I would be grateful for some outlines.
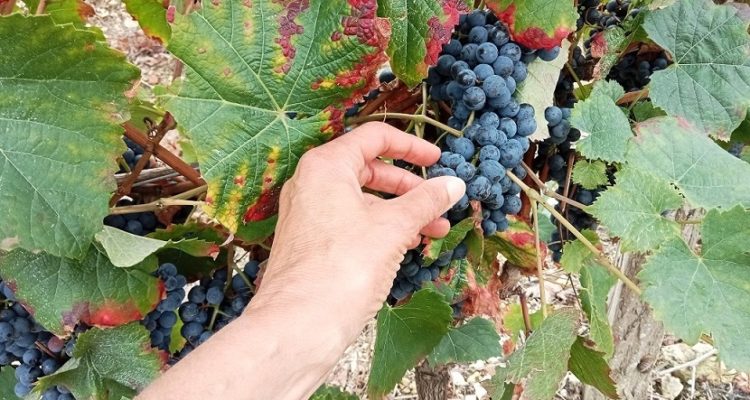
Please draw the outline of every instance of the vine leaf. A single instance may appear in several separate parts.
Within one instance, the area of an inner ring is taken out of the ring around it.
[[[456,328],[452,328],[445,334],[440,342],[432,351],[427,360],[433,365],[438,365],[452,363],[472,362],[501,356],[502,352],[500,346],[500,338],[492,322],[479,316]]]
[[[712,208],[721,207],[730,208],[739,203],[750,208],[750,165],[734,157],[684,120],[667,117],[659,117],[636,125],[637,138],[632,141],[627,156],[628,163],[643,172],[650,174],[674,184],[694,207]]]
[[[163,292],[163,286],[158,279],[149,274],[158,267],[154,258],[149,258],[135,267],[126,269],[114,266],[96,246],[92,246],[81,261],[56,257],[45,253],[33,253],[19,249],[15,250],[0,257],[0,273],[14,291],[17,297],[35,317],[38,323],[54,334],[61,336],[72,330],[79,321],[90,325],[103,326],[116,326],[140,319],[157,305]]]
[[[324,385],[319,388],[315,392],[309,400],[358,400],[358,397],[356,395],[343,391],[338,387]]]
[[[652,102],[648,100],[643,100],[645,101],[640,101],[634,104],[631,110],[636,122],[642,122],[655,117],[666,116],[665,112],[659,108],[654,106]]]
[[[13,388],[17,381],[15,375],[14,370],[11,366],[7,366],[0,369],[0,400],[18,400],[18,398],[15,394]]]
[[[528,269],[535,269],[537,266],[537,255],[535,239],[533,228],[524,219],[514,216],[508,216],[509,228],[502,232],[498,232],[494,235],[485,239],[485,241],[491,243],[490,249],[495,249],[506,258],[511,263],[521,268]],[[547,251],[546,243],[540,242],[541,256],[543,260],[546,257]]]
[[[580,273],[580,270],[590,265],[596,265],[596,260],[595,256],[579,239],[575,239],[564,244],[562,257],[560,263],[566,272],[575,274]],[[588,229],[581,230],[581,232],[584,237],[598,248],[600,248],[599,239],[595,231]]]
[[[76,399],[110,399],[131,398],[157,377],[164,364],[164,359],[159,351],[151,348],[148,330],[137,322],[110,329],[103,330],[94,328],[83,333],[78,337],[73,353],[73,358],[64,364],[57,373],[41,378],[34,391],[38,396],[53,385],[61,385],[69,389]]]
[[[614,103],[625,94],[625,91],[621,85],[615,81],[603,80],[601,81],[597,81],[593,86],[590,95],[593,96],[597,96],[601,95],[610,98]]]
[[[589,97],[585,100],[577,103],[574,108],[570,120],[571,124],[587,135],[577,142],[577,148],[582,155],[590,159],[599,159],[610,162],[623,162],[628,141],[632,136],[630,125],[628,120],[612,98],[613,88],[620,85],[615,83],[603,84],[597,83]]]
[[[580,294],[581,307],[588,318],[589,322],[589,337],[593,342],[593,347],[597,350],[603,353],[603,357],[607,359],[611,358],[614,353],[615,348],[614,339],[607,315],[607,300],[610,289],[618,280],[601,266],[591,262],[586,265],[580,272],[581,291]]]
[[[663,242],[672,238],[679,238],[681,233],[680,226],[674,221],[669,219],[664,215],[666,211],[678,209],[683,203],[683,199],[677,190],[666,181],[658,177],[637,170],[633,165],[643,166],[639,164],[632,164],[625,167],[616,173],[616,184],[604,191],[589,209],[590,213],[607,226],[612,234],[621,238],[623,251],[645,251],[653,249]],[[673,149],[684,149],[679,146]]]
[[[220,249],[216,243],[209,242],[198,239],[186,239],[175,241],[165,241],[134,235],[116,228],[105,226],[103,231],[96,235],[96,239],[109,257],[111,263],[118,267],[129,267],[138,264],[154,253],[160,250],[173,249],[181,251],[194,257],[210,257],[214,259],[218,256]]]
[[[526,103],[532,105],[537,112],[535,112],[535,117],[537,124],[537,129],[530,138],[533,141],[541,141],[549,137],[549,131],[548,124],[544,116],[544,110],[548,107],[554,105],[554,92],[548,89],[556,86],[562,69],[567,61],[567,58],[571,44],[568,40],[564,40],[561,45],[560,53],[556,59],[550,62],[546,62],[538,58],[528,65],[527,73],[527,77],[518,87],[515,97],[519,103]]]
[[[502,21],[508,25],[513,39],[531,49],[550,48],[557,46],[569,35],[576,30],[576,23],[578,16],[572,0],[553,1],[543,0],[526,0],[522,1],[510,0],[489,0],[485,3],[498,17]]]
[[[437,59],[442,49],[442,45],[450,41],[454,26],[458,24],[459,14],[468,12],[467,0],[378,0],[378,16],[388,18],[391,24],[391,36],[387,51],[393,71],[401,80],[411,87],[416,86],[427,75],[428,67],[437,63]]]
[[[214,258],[214,252],[210,253],[210,257],[196,257],[180,250],[167,248],[158,252],[159,263],[170,262],[177,266],[179,273],[185,276],[190,280],[196,280],[209,275],[213,271],[221,266],[227,266],[227,248],[217,247],[218,253]],[[196,223],[188,223],[184,224],[173,224],[164,229],[158,229],[147,236],[150,238],[165,241],[176,241],[190,239],[196,240],[200,243],[211,243],[220,246],[227,241],[226,234],[218,232],[213,226]]]
[[[127,113],[124,93],[138,76],[138,70],[126,62],[124,56],[98,42],[95,33],[77,29],[72,25],[57,26],[49,16],[25,17],[18,14],[0,18],[0,41],[4,44],[0,57],[0,182],[0,249],[19,247],[32,251],[42,250],[58,256],[82,257],[97,232],[101,230],[103,218],[108,214],[108,199],[116,186],[113,176],[116,158],[124,149],[119,126]],[[45,55],[46,62],[31,62],[41,54]]]
[[[45,4],[44,13],[50,16],[57,25],[72,24],[79,29],[86,29],[86,20],[95,15],[95,9],[90,5],[82,0],[46,0]],[[30,0],[24,2],[32,13],[38,8],[39,0]],[[89,31],[95,33],[100,41],[104,41],[104,36],[99,32]]]
[[[352,2],[344,0],[327,0],[268,2],[225,0],[204,3],[202,8],[185,16],[176,14],[168,49],[184,63],[186,78],[172,93],[161,97],[165,105],[175,116],[187,138],[191,140],[204,177],[208,183],[205,211],[218,220],[234,233],[244,227],[244,235],[252,235],[252,225],[263,223],[276,214],[281,185],[291,176],[301,155],[307,150],[322,143],[343,130],[343,111],[377,84],[376,70],[387,58],[384,51],[389,29],[387,20],[376,18],[376,0]]]
[[[551,314],[528,339],[525,346],[511,355],[509,359],[507,368],[498,368],[497,376],[505,378],[490,381],[495,393],[503,394],[503,390],[497,389],[507,382],[518,384],[525,380],[525,388],[521,399],[545,400],[552,399],[557,391],[560,382],[568,370],[568,363],[570,356],[571,348],[577,337],[576,332],[578,328],[578,312],[573,309],[561,309]]]
[[[469,232],[475,228],[475,221],[471,218],[467,218],[453,226],[445,237],[437,239],[428,238],[425,242],[425,246],[422,251],[423,259],[423,266],[430,266],[441,254],[455,249],[466,237]]]
[[[689,120],[700,130],[711,134],[723,140],[729,140],[730,134],[744,120],[750,101],[750,40],[747,30],[749,24],[738,16],[736,8],[716,5],[709,0],[682,0],[664,9],[655,11],[646,17],[644,27],[650,38],[671,54],[674,64],[666,69],[653,74],[650,85],[650,95],[654,103],[671,115],[682,117]]]
[[[443,337],[448,332],[452,318],[452,311],[441,295],[431,289],[424,289],[415,293],[409,302],[401,306],[393,308],[386,305],[377,315],[377,336],[371,370],[368,382],[368,392],[371,397],[378,398],[389,392],[399,381],[407,370],[413,367],[439,344]]]
[[[123,0],[124,4],[128,12],[139,24],[146,35],[163,43],[167,43],[171,35],[171,29],[167,21],[167,9],[163,0]]]
[[[624,29],[618,26],[614,26],[609,29],[596,33],[591,39],[590,51],[593,58],[598,58],[599,60],[594,67],[593,76],[596,79],[604,79],[615,65],[619,62],[621,52],[626,47],[629,42],[628,37]]]
[[[609,184],[609,180],[607,174],[607,167],[604,162],[600,161],[581,160],[581,161],[576,162],[572,172],[572,181],[586,189],[593,190],[601,186],[605,186]]]
[[[517,303],[509,305],[507,312],[503,316],[503,328],[508,332],[511,339],[515,341],[520,338],[520,334],[526,330],[526,327],[524,322],[523,311],[521,305]],[[533,331],[543,322],[544,316],[541,309],[529,314],[530,327]]]
[[[617,389],[614,381],[611,376],[611,371],[605,358],[605,354],[596,350],[582,337],[578,337],[572,346],[569,362],[569,370],[583,383],[594,387],[606,396],[612,399],[618,399]]]
[[[702,245],[699,253],[694,252],[681,240],[673,240],[661,246],[659,250],[648,258],[639,276],[644,287],[644,298],[654,310],[657,319],[662,320],[668,329],[691,343],[696,343],[703,332],[711,334],[723,360],[730,369],[750,370],[750,345],[739,332],[747,332],[750,328],[750,312],[747,306],[750,302],[750,257],[747,251],[747,239],[750,234],[750,213],[739,206],[727,211],[710,210],[706,215],[701,226]]]

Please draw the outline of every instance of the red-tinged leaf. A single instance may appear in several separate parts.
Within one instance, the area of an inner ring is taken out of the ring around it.
[[[463,294],[464,300],[463,306],[461,310],[464,316],[484,315],[490,318],[500,327],[502,319],[502,313],[498,299],[499,292],[503,285],[498,274],[499,268],[499,264],[497,261],[492,264],[492,274],[487,281],[481,282],[477,279],[478,275],[474,269],[468,269],[467,274],[467,286]]]
[[[628,44],[628,37],[623,29],[619,27],[615,27],[598,33],[593,36],[591,40],[591,53],[592,57],[600,59],[594,67],[594,79],[604,79],[612,68],[618,63],[623,46]]]
[[[169,1],[159,0],[124,0],[125,8],[139,24],[146,35],[163,43],[167,43],[171,35],[171,29],[168,23],[166,14]]]
[[[524,220],[515,216],[509,216],[509,228],[503,232],[499,232],[486,240],[494,243],[500,253],[511,263],[518,267],[525,269],[536,269],[537,265],[537,255],[535,239],[535,235],[531,226]],[[541,242],[540,245],[542,260],[547,256],[547,248],[545,243]]]
[[[469,8],[464,0],[378,0],[378,15],[390,19],[392,30],[388,51],[390,63],[394,73],[409,86],[415,86],[427,75],[428,67],[435,64],[444,44],[450,41],[454,26],[458,24],[459,14],[467,12]]]
[[[563,39],[576,30],[576,23],[578,16],[572,0],[489,0],[485,3],[498,17],[502,21],[508,25],[512,38],[516,41],[531,49],[550,48],[560,45]]]
[[[223,224],[233,233],[241,232],[245,238],[270,234],[268,221],[276,214],[279,188],[292,174],[300,157],[305,151],[326,141],[343,130],[344,110],[356,102],[378,84],[375,72],[387,60],[385,49],[390,32],[389,21],[376,17],[376,0],[280,0],[267,2],[244,0],[214,0],[185,16],[176,13],[169,48],[185,65],[186,78],[173,94],[162,97],[168,109],[173,113],[186,136],[192,141],[208,188],[205,211]]]
[[[41,378],[33,390],[37,399],[44,391],[53,386],[60,385],[69,389],[76,399],[112,400],[133,397],[157,377],[161,369],[165,367],[165,353],[150,347],[149,332],[138,322],[111,329],[102,330],[94,328],[79,335],[73,353],[73,358],[67,362],[54,374]]]
[[[156,306],[164,291],[163,284],[149,273],[157,268],[156,260],[151,256],[140,264],[131,268],[117,268],[96,246],[92,246],[81,261],[55,257],[44,253],[36,254],[19,249],[0,256],[0,273],[14,291],[18,299],[35,317],[40,324],[52,333],[62,336],[71,331],[80,322],[96,326],[116,326],[139,320]]]
[[[82,0],[46,0],[45,5],[44,12],[50,16],[56,24],[61,25],[69,23],[80,29],[86,28],[86,23],[87,19],[95,15],[95,11],[93,7]],[[33,14],[39,6],[39,0],[29,0],[24,2]],[[100,33],[99,35],[103,40],[103,37]]]

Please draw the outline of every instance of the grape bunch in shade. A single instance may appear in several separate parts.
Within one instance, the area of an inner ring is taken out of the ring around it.
[[[461,243],[453,250],[444,252],[429,266],[425,265],[421,252],[421,247],[407,252],[401,262],[399,270],[391,288],[390,295],[392,299],[397,301],[405,298],[410,294],[421,288],[423,283],[437,280],[442,271],[449,267],[452,261],[462,259],[467,256],[468,250],[466,243]]]
[[[75,342],[73,338],[66,342],[42,328],[21,304],[17,302],[14,294],[10,287],[0,279],[0,369],[13,368],[16,381],[13,391],[17,397],[22,397],[28,395],[39,378],[53,374],[71,357]],[[75,399],[64,386],[55,386],[42,393],[42,400],[70,400]],[[77,332],[86,328],[77,328]]]
[[[182,325],[179,333],[185,340],[185,345],[171,357],[170,363],[176,363],[197,347],[209,339],[213,334],[227,325],[242,314],[252,298],[255,290],[254,284],[260,270],[260,263],[255,260],[249,260],[242,270],[231,276],[225,268],[214,271],[212,275],[204,278],[188,290],[186,300],[177,302],[176,306],[171,302],[161,308],[165,311],[161,311],[174,313],[175,308]],[[168,347],[168,342],[160,348]],[[168,329],[162,326],[158,329]],[[156,326],[161,326],[159,321]]]
[[[511,171],[522,179],[527,174],[520,164],[530,145],[528,137],[536,131],[535,110],[530,104],[518,104],[514,97],[518,85],[527,79],[527,65],[539,58],[547,62],[555,59],[561,51],[559,47],[548,50],[528,50],[510,40],[507,27],[496,19],[493,14],[478,10],[460,17],[460,23],[451,41],[444,46],[435,66],[429,70],[427,81],[431,100],[451,103],[452,115],[446,123],[453,128],[464,132],[462,137],[448,135],[439,144],[443,151],[438,163],[428,169],[428,177],[457,176],[466,182],[467,188],[466,194],[446,215],[453,225],[469,216],[471,200],[480,202],[482,207],[482,228],[486,237],[508,228],[507,215],[517,214],[522,206],[520,196],[521,188],[506,175],[506,171]]]

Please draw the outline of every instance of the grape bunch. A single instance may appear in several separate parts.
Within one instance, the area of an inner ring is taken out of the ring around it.
[[[665,69],[669,64],[666,53],[662,51],[654,57],[649,57],[649,54],[641,54],[633,52],[626,55],[611,69],[607,79],[617,81],[627,92],[638,91],[650,83],[650,77],[654,72]]]
[[[255,260],[249,260],[241,271],[230,277],[226,269],[220,269],[215,271],[212,276],[201,279],[198,285],[192,287],[187,294],[187,301],[179,306],[179,317],[183,323],[180,334],[186,341],[185,346],[175,355],[171,362],[176,362],[183,358],[198,346],[206,341],[217,331],[221,329],[239,316],[250,302],[254,292],[253,283],[256,279],[260,269],[259,262]]]
[[[527,65],[537,58],[547,61],[555,59],[561,51],[559,47],[547,50],[529,50],[510,40],[507,28],[490,13],[480,10],[460,16],[459,26],[450,42],[444,46],[435,66],[429,70],[427,80],[432,101],[450,102],[452,113],[446,124],[457,130],[463,130],[463,137],[449,136],[440,143],[443,152],[438,163],[428,169],[428,177],[457,176],[467,183],[467,193],[450,211],[446,217],[454,224],[467,217],[470,211],[470,201],[479,201],[482,206],[482,227],[485,235],[489,236],[508,227],[507,215],[516,214],[521,210],[520,187],[505,174],[509,170],[523,179],[525,171],[520,165],[524,154],[530,147],[529,137],[536,131],[535,109],[530,105],[518,103],[513,97],[518,84],[524,81],[528,74]]]
[[[420,288],[424,282],[435,281],[439,276],[441,271],[448,267],[453,260],[458,260],[466,257],[468,250],[466,243],[461,243],[452,251],[443,252],[431,265],[425,266],[421,252],[421,248],[413,249],[408,251],[401,262],[400,268],[394,281],[389,295],[396,301],[403,299]]]
[[[600,0],[584,0],[579,3],[578,9],[579,13],[578,26],[579,31],[585,23],[596,27],[593,31],[599,31],[619,24],[629,15],[636,15],[641,11],[637,8],[631,9],[631,0],[611,0],[606,3],[604,9],[600,9]]]
[[[168,352],[171,341],[173,327],[176,325],[178,316],[176,312],[185,297],[185,287],[187,283],[185,276],[179,274],[176,266],[171,263],[165,263],[160,265],[154,275],[160,278],[164,285],[166,292],[166,297],[158,303],[157,307],[147,315],[141,322],[150,333],[151,346]]]
[[[71,355],[74,344],[66,343],[41,327],[21,304],[16,301],[14,293],[7,284],[0,279],[0,368],[14,368],[16,380],[13,392],[20,398],[30,393],[36,381],[41,377],[54,374]],[[71,400],[74,398],[64,386],[56,386],[45,391],[41,398],[45,400]]]
[[[141,146],[137,144],[127,137],[123,137],[123,141],[124,141],[127,147],[126,151],[122,154],[122,158],[128,166],[130,170],[134,169],[139,160],[143,157],[144,150]],[[127,172],[122,166],[118,172],[118,173],[122,173]]]
[[[133,234],[133,235],[144,236],[155,231],[160,225],[154,212],[138,212],[140,213],[120,214],[116,214],[105,217],[104,224],[127,232]],[[117,205],[130,205],[131,203],[127,201],[122,201]]]

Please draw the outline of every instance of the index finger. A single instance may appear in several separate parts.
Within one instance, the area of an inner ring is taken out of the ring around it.
[[[440,158],[440,149],[434,145],[413,135],[408,134],[387,124],[378,122],[371,122],[361,126],[329,143],[331,150],[341,154],[349,154],[354,167],[358,170],[364,168],[367,163],[381,156],[393,159],[400,159],[419,166],[428,166],[434,164]]]

